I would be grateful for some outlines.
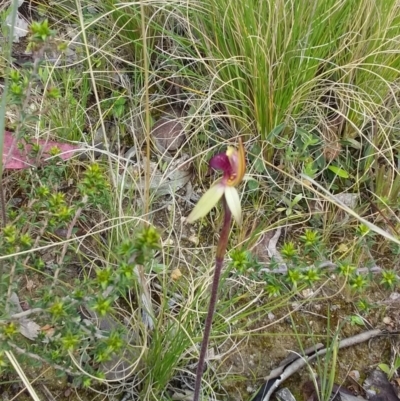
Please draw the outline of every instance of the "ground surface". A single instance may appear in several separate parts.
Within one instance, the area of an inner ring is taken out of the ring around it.
[[[292,351],[298,352],[319,342],[328,345],[336,334],[342,339],[373,328],[385,330],[390,334],[338,352],[334,369],[335,382],[363,395],[362,383],[368,372],[382,362],[390,365],[398,349],[396,332],[400,329],[400,297],[395,288],[386,289],[379,285],[380,278],[371,278],[372,283],[366,290],[352,291],[335,272],[327,273],[321,281],[291,295],[286,284],[282,284],[283,292],[277,298],[266,292],[266,282],[260,277],[250,277],[248,273],[228,268],[230,255],[227,259],[227,271],[220,289],[220,296],[209,362],[210,380],[214,385],[215,400],[249,401],[269,373]],[[161,292],[159,276],[149,274],[152,299],[157,307],[161,303],[160,299],[169,292],[197,295],[211,276],[213,259],[220,226],[220,215],[216,210],[212,212],[215,219],[207,226],[185,224],[185,218],[205,188],[194,167],[193,158],[172,148],[182,134],[175,126],[172,130],[154,135],[152,149],[152,175],[163,177],[171,173],[169,180],[175,180],[180,183],[171,195],[166,186],[153,197],[151,219],[162,239],[162,249],[155,258],[156,262],[168,266],[165,276],[167,285]],[[43,400],[75,401],[79,400],[122,399],[121,391],[114,397],[111,390],[100,386],[96,387],[98,393],[73,387],[66,379],[60,380],[55,376],[55,371],[47,366],[26,369],[26,373]],[[68,283],[85,275],[90,276],[96,266],[108,259],[96,247],[107,240],[106,236],[88,236],[78,244],[82,253],[71,258],[62,273],[62,279]],[[189,400],[196,360],[191,352],[185,352],[178,370],[181,375],[174,378],[168,393],[174,400],[184,393]],[[29,309],[30,301],[40,299],[44,275],[30,272],[29,276],[21,275],[18,280],[18,294],[23,310]],[[20,172],[5,174],[7,201],[22,209],[29,208],[29,201],[20,187]],[[0,401],[31,399],[16,375],[9,375],[0,381]],[[368,259],[397,268],[397,259],[386,255],[387,248],[378,244],[373,248],[364,249],[359,259],[360,265]],[[110,129],[111,154],[117,159],[124,158],[135,140],[119,131],[120,137]],[[257,246],[253,240],[246,243],[251,253],[268,269],[271,263],[269,242],[276,230],[266,230],[267,242]],[[303,386],[310,378],[310,371],[304,368],[285,383],[299,401],[304,399]],[[77,225],[77,236],[90,233],[92,226],[113,216],[103,216],[97,211],[91,211],[85,220]],[[88,159],[83,159],[70,167],[75,173],[63,189],[72,199],[75,194],[76,185]],[[283,232],[275,246],[275,257],[279,254],[286,240],[296,238],[295,231],[288,220],[282,226]],[[19,43],[15,43],[12,52],[17,70],[24,60],[30,60],[30,55],[25,53],[26,41],[22,38]],[[132,191],[128,196],[124,196],[119,207],[125,211],[133,204],[143,207],[142,191]],[[91,124],[97,117],[95,98],[89,98],[86,137],[96,136],[98,132],[91,132]],[[328,374],[324,370],[329,362],[328,356],[312,363],[310,368],[321,377]],[[332,231],[340,229],[345,220],[342,211],[336,210],[332,219]],[[59,249],[42,251],[41,255],[46,264],[51,265],[57,258]],[[232,247],[247,240],[249,233],[235,228],[239,240],[232,240]],[[145,169],[145,163],[137,158],[130,172],[133,178],[137,172]],[[196,300],[191,304],[179,299],[179,308],[187,307],[188,313],[196,309]],[[371,307],[361,312],[357,302],[366,298]],[[33,7],[22,12],[26,18],[38,17]],[[145,158],[145,148],[136,144],[135,154]],[[163,104],[152,115],[156,119],[166,112]],[[252,216],[246,227],[256,227],[259,218]],[[360,379],[355,381],[349,374],[354,371],[360,372]],[[12,109],[7,116],[10,128],[13,122]],[[318,215],[317,205],[310,202],[310,209]],[[119,303],[127,313],[132,304]],[[212,182],[210,173],[204,173],[206,183]],[[184,109],[174,113],[174,118],[182,117]],[[336,248],[334,232],[331,239],[332,249]],[[381,217],[376,213],[373,218],[382,223]],[[143,190],[143,180],[135,183]],[[277,275],[277,280],[285,281],[283,275]],[[196,323],[202,324],[202,319],[194,319]],[[172,151],[165,156],[165,148]],[[59,30],[66,31],[63,23]],[[66,232],[59,232],[61,239]],[[275,218],[271,217],[271,223],[275,224]],[[136,81],[129,76],[131,84]],[[92,153],[93,158],[100,155]],[[130,387],[125,384],[124,391]]]

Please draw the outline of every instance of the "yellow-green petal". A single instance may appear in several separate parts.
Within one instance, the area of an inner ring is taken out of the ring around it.
[[[186,220],[187,222],[192,223],[200,218],[204,217],[212,208],[216,205],[223,195],[225,190],[225,186],[219,183],[217,183],[207,190],[197,203],[195,207],[189,215]]]
[[[242,221],[242,215],[240,199],[239,195],[235,187],[231,187],[227,186],[225,189],[225,197],[228,207],[230,210],[236,222],[240,225]]]

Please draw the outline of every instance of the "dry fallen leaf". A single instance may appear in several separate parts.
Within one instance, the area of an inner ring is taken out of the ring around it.
[[[47,324],[43,326],[39,329],[47,336],[45,337],[51,338],[54,334],[55,330],[54,327],[48,324]]]
[[[353,370],[349,372],[349,376],[354,380],[357,382],[360,380],[360,374],[358,370]]]
[[[193,235],[188,238],[190,242],[191,242],[195,245],[197,246],[199,244],[199,240],[200,241],[198,236],[194,235]]]
[[[30,291],[36,287],[33,280],[31,280],[26,277],[26,288],[29,292]]]
[[[306,299],[306,298],[310,298],[314,293],[312,289],[306,289],[302,291],[301,292],[302,297]]]
[[[14,25],[13,34],[13,43],[19,43],[20,39],[26,37],[28,33],[29,24],[25,18],[24,18],[18,13],[16,17],[16,20]],[[12,21],[10,13],[6,18],[5,22],[6,22],[7,26],[10,27]],[[21,5],[23,2],[22,0]]]
[[[180,119],[184,113],[184,109],[172,108],[165,115],[161,116],[158,120],[154,125],[152,129],[151,134],[155,141],[157,146],[161,152],[168,151],[175,151],[179,149],[182,145],[184,141],[185,133],[184,126]]]
[[[182,274],[179,268],[175,269],[171,272],[171,279],[175,281],[177,281],[182,275]]]
[[[340,253],[344,253],[348,252],[349,248],[348,248],[347,244],[342,243],[342,245],[341,243],[337,249],[338,252]]]
[[[19,322],[19,331],[22,335],[31,340],[33,340],[38,336],[40,328],[40,326],[32,320],[30,319],[25,318],[21,318]]]
[[[18,320],[19,326],[19,331],[22,335],[31,340],[34,340],[37,336],[41,327],[31,319],[23,317]],[[19,313],[23,311],[21,307],[19,298],[17,294],[13,292],[10,297],[9,302],[10,300],[10,309],[12,313]]]
[[[57,147],[60,151],[59,157],[64,160],[71,158],[78,149],[78,146],[70,144],[43,140],[37,140],[41,148],[41,153],[38,159],[36,157],[32,158],[29,153],[32,151],[32,145],[24,145],[23,149],[18,148],[18,142],[11,132],[5,130],[4,140],[3,157],[4,169],[23,169],[37,166],[39,164],[46,162],[46,158],[50,157],[49,153],[53,148]]]

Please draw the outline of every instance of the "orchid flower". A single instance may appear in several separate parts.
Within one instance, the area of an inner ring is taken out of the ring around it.
[[[245,154],[243,145],[240,138],[238,149],[229,146],[226,152],[218,154],[212,157],[209,163],[209,167],[223,171],[223,176],[214,183],[203,195],[187,218],[187,222],[191,223],[198,219],[204,217],[217,203],[224,195],[228,207],[237,223],[241,225],[242,215],[239,193],[235,187],[242,181],[245,173]]]
[[[213,280],[211,288],[211,293],[208,311],[205,323],[202,341],[196,373],[193,401],[199,401],[201,387],[201,383],[212,325],[212,321],[218,298],[218,288],[223,266],[224,257],[227,248],[230,230],[232,215],[239,225],[242,219],[242,214],[239,194],[235,188],[243,179],[245,172],[245,154],[243,145],[240,138],[238,149],[229,146],[226,153],[218,154],[211,158],[209,164],[211,168],[217,169],[223,171],[223,176],[214,183],[205,193],[187,218],[187,222],[191,223],[204,216],[222,199],[223,203],[224,218],[216,252],[216,260]]]

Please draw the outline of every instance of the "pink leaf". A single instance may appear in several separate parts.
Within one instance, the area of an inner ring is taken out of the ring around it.
[[[38,143],[41,147],[38,156],[34,157],[29,156],[33,146],[24,144],[24,148],[22,150],[18,148],[18,145],[16,139],[11,132],[5,131],[4,139],[3,158],[4,169],[23,169],[32,167],[36,167],[45,163],[47,159],[52,156],[49,153],[52,148],[57,147],[60,151],[58,156],[64,160],[70,159],[79,148],[78,146],[65,143],[62,143],[53,141],[39,140]]]

